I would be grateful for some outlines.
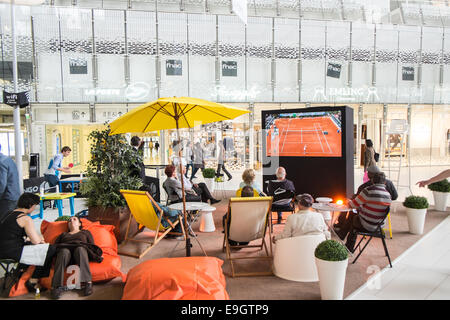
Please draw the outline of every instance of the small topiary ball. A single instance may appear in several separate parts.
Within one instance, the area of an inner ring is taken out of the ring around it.
[[[322,260],[331,261],[342,261],[348,258],[348,252],[345,246],[338,242],[334,240],[325,240],[318,245],[315,250],[315,257]]]

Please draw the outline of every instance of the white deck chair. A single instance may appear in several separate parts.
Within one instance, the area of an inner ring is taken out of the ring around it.
[[[271,260],[273,257],[272,252],[271,231],[268,227],[270,223],[271,206],[272,202],[272,197],[252,197],[238,198],[234,197],[229,200],[228,210],[225,225],[225,232],[224,236],[223,249],[226,250],[227,258],[231,263],[232,277],[239,276],[273,275],[273,271],[267,272],[236,273],[235,270],[234,260],[247,259],[262,259]],[[231,248],[258,248],[262,250],[264,246],[266,256],[259,256],[237,257],[235,258],[231,256]],[[228,240],[230,239],[237,242],[250,242],[254,240],[261,240],[261,244],[251,245],[252,244],[231,246]],[[265,238],[267,228],[269,231],[269,249],[267,246]],[[229,230],[227,229],[228,221],[230,221]]]
[[[319,243],[326,240],[325,235],[323,234],[316,234],[312,235],[305,235],[294,237],[280,239],[276,241],[274,256],[274,273],[277,277],[292,281],[307,282],[314,282],[319,281],[315,260],[314,252]]]

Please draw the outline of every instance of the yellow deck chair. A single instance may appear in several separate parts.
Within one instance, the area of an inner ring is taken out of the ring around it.
[[[223,250],[226,251],[227,260],[229,260],[231,265],[232,277],[241,276],[256,276],[273,275],[272,269],[270,272],[255,272],[239,273],[235,272],[235,260],[248,259],[260,259],[273,260],[271,237],[272,238],[271,228],[267,226],[270,224],[270,212],[272,201],[272,197],[246,197],[242,198],[232,197],[230,199],[225,224],[223,246]],[[258,252],[264,248],[266,256],[255,256],[254,251],[252,256],[242,257],[243,251],[239,251],[239,257],[232,257],[231,248],[259,248]],[[254,240],[261,240],[261,244],[251,245],[239,245],[233,246],[229,244],[229,239],[239,242],[250,242]],[[269,234],[269,249],[266,243],[266,232],[268,228]],[[271,260],[271,270],[273,265]],[[228,230],[228,221],[230,221]]]
[[[237,190],[236,193],[236,197],[241,197],[242,189],[244,188],[241,188]],[[260,196],[257,190],[255,189],[253,189],[253,193],[254,195],[252,196],[257,197],[259,197]]]
[[[131,214],[129,220],[124,241],[119,247],[118,253],[124,255],[131,256],[139,259],[143,256],[170,232],[171,232],[178,223],[181,223],[183,234],[172,232],[176,234],[185,235],[181,215],[178,216],[178,221],[172,222],[165,216],[163,210],[158,205],[148,192],[144,191],[128,190],[120,190],[126,201]],[[132,215],[139,224],[139,229],[145,227],[156,232],[152,241],[147,241],[128,237]],[[141,253],[137,254],[128,252],[123,250],[123,246],[129,241],[142,242],[150,245]],[[162,223],[163,218],[169,225],[169,227],[164,227]],[[153,203],[160,213],[159,218],[152,204]]]
[[[392,229],[391,222],[390,211],[387,216],[388,223],[388,227],[387,229],[385,228],[384,227],[383,231],[389,231],[390,239],[392,239]]]

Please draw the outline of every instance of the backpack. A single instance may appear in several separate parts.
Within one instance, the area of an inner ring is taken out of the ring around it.
[[[380,157],[379,153],[375,152],[374,154],[374,158],[377,163],[379,160],[379,155]]]

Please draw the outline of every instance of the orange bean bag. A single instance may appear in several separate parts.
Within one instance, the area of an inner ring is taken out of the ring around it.
[[[93,282],[99,282],[113,279],[117,277],[121,277],[124,282],[127,275],[121,272],[121,260],[117,253],[117,241],[113,233],[114,226],[108,225],[102,225],[98,222],[93,222],[82,218],[83,229],[89,230],[93,236],[95,244],[103,250],[103,261],[100,263],[94,262],[90,262],[90,268]],[[68,231],[68,223],[65,221],[51,222],[44,220],[41,225],[41,232],[46,242],[53,244],[58,236],[62,233]],[[15,286],[11,290],[9,296],[12,297],[22,295],[28,293],[24,283],[32,276],[35,266],[30,266]],[[46,288],[51,288],[51,283],[54,271],[52,267],[49,277],[40,279],[40,284]],[[66,273],[65,280],[70,275]]]
[[[122,300],[230,300],[226,290],[226,286],[225,277],[221,268],[223,261],[214,257],[183,257],[181,258],[164,258],[146,261],[134,267],[128,272],[126,282],[123,293]]]

